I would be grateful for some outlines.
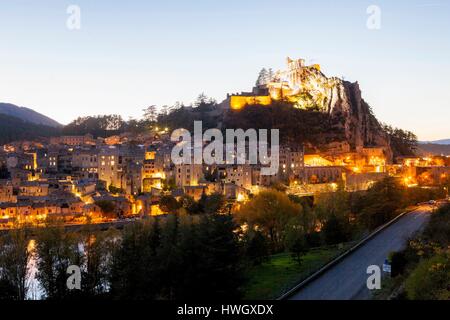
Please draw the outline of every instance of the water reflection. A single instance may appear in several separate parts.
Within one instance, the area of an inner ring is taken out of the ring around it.
[[[35,253],[36,241],[33,239],[31,239],[28,244],[27,250],[31,253],[31,257],[28,262],[27,286],[28,288],[26,300],[39,300],[43,298],[44,293],[42,289],[36,276],[37,272],[37,256]]]
[[[27,284],[28,292],[27,290],[26,300],[42,300],[45,296],[45,292],[40,283],[39,279],[37,278],[38,266],[38,260],[39,258],[36,252],[36,239],[31,239],[28,243],[27,249],[31,254],[30,258],[28,262]],[[87,251],[83,242],[78,242],[78,250],[81,256],[84,256],[86,259]],[[90,241],[95,241],[95,238],[91,238]],[[112,239],[117,240],[117,236]]]

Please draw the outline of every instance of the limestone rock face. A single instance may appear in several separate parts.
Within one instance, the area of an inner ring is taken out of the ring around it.
[[[392,151],[389,138],[376,118],[373,114],[370,107],[362,98],[361,91],[358,83],[353,83],[337,78],[328,78],[321,72],[313,68],[309,68],[304,70],[301,89],[295,96],[291,97],[296,103],[297,107],[307,109],[313,106],[330,115],[330,123],[333,128],[337,128],[344,132],[345,138],[350,145],[351,149],[356,150],[366,147],[380,147],[384,149],[387,159],[392,159]]]
[[[288,59],[287,71],[278,71],[273,79],[264,85],[263,90],[259,87],[255,87],[252,93],[242,93],[243,98],[247,99],[246,103],[257,105],[262,103],[258,102],[255,96],[263,96],[274,101],[288,101],[298,109],[319,111],[327,115],[322,123],[325,128],[319,128],[323,130],[319,134],[321,139],[317,139],[313,142],[307,141],[308,147],[316,151],[332,153],[337,152],[357,152],[364,148],[376,147],[383,149],[387,161],[391,161],[393,156],[390,139],[372,112],[370,107],[362,98],[361,91],[358,83],[352,83],[336,77],[326,77],[317,65],[305,66],[303,59],[295,60]],[[229,101],[225,100],[221,105],[229,107]],[[227,111],[228,108],[221,108]]]

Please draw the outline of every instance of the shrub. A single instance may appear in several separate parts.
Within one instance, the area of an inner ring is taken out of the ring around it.
[[[448,255],[436,255],[436,256],[421,261],[415,269],[407,279],[405,284],[405,288],[408,298],[412,300],[442,300],[447,299],[450,295],[450,263]]]

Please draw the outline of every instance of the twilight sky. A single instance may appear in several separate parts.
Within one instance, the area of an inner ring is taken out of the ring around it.
[[[286,56],[306,59],[308,63],[320,63],[325,74],[359,82],[365,99],[370,103],[381,121],[413,131],[423,140],[450,138],[450,0],[345,0],[341,1],[329,0],[231,0],[223,1],[207,0],[122,1],[90,0],[0,0],[0,101],[30,107],[65,124],[79,116],[119,112],[124,118],[141,116],[143,107],[153,104],[160,105],[193,101],[201,91],[221,102],[227,93],[251,89],[261,67],[284,68]],[[81,30],[69,30],[66,26],[68,6],[74,4],[81,8]],[[381,8],[381,30],[370,30],[366,25],[369,15],[366,11],[371,4]]]

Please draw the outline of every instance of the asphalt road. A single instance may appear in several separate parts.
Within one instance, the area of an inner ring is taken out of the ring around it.
[[[369,265],[377,265],[381,267],[390,252],[401,250],[405,246],[407,239],[411,237],[414,233],[421,230],[425,225],[429,218],[431,211],[430,206],[422,206],[417,210],[406,215],[371,239],[366,243],[323,274],[293,295],[290,300],[344,300],[357,299],[355,300],[369,299],[371,294],[366,285],[369,276],[366,272]]]

